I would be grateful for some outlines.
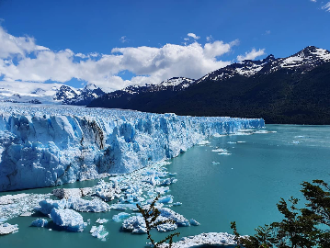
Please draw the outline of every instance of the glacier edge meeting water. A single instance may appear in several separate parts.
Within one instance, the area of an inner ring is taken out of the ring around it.
[[[174,114],[155,114],[124,110],[92,109],[80,107],[54,106],[45,106],[0,104],[0,151],[1,155],[0,168],[0,191],[12,190],[60,185],[77,181],[100,178],[112,174],[121,174],[128,173],[161,161],[175,157],[189,148],[203,141],[208,137],[214,135],[235,133],[243,129],[258,128],[264,128],[264,119],[248,119],[224,117],[200,117],[178,116]]]

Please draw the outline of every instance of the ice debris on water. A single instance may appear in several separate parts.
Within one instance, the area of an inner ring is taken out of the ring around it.
[[[209,232],[211,233],[203,233],[198,235],[181,238],[181,240],[172,244],[172,248],[181,248],[200,247],[198,246],[205,247],[209,246],[212,247],[232,245],[233,246],[238,244],[235,240],[235,235],[221,232],[219,233],[213,232]],[[160,244],[159,248],[164,248],[168,247],[168,244]],[[242,238],[247,238],[250,236],[239,236]]]
[[[35,220],[31,223],[31,226],[36,227],[46,227],[48,224],[48,220],[41,218],[39,218]]]
[[[113,216],[112,219],[112,220],[116,222],[120,222],[130,217],[130,214],[123,212],[122,212],[118,214]]]
[[[73,210],[69,209],[59,209],[53,208],[50,214],[50,216],[54,223],[59,226],[69,231],[76,232],[82,232],[87,225],[88,224],[83,221],[83,217],[78,213]]]
[[[126,174],[176,156],[197,144],[207,144],[206,139],[213,135],[234,133],[246,128],[264,128],[264,119],[247,119],[224,117],[200,117],[178,116],[174,114],[156,114],[122,110],[59,106],[41,106],[0,103],[0,148],[2,152],[0,162],[0,191],[61,185],[85,180],[103,178],[112,174]],[[112,199],[111,195],[103,195],[105,199]]]
[[[90,231],[90,232],[92,236],[102,240],[105,241],[105,237],[109,234],[108,233],[105,229],[103,225],[99,225],[98,227],[96,226],[92,226],[91,230]]]
[[[122,228],[125,230],[130,231],[135,234],[140,234],[147,233],[146,224],[144,218],[140,216],[133,216],[125,220],[124,221],[122,224]]]
[[[103,224],[108,222],[108,219],[100,219],[100,218],[96,220],[96,223]]]
[[[13,225],[12,225],[8,223],[2,223],[4,224],[0,224],[0,235],[6,235],[8,234],[17,232],[19,229],[17,224]]]
[[[99,199],[95,198],[91,200],[86,200],[81,198],[71,197],[69,199],[55,200],[47,199],[39,202],[40,206],[35,208],[35,210],[47,215],[51,212],[53,208],[58,209],[73,209],[80,212],[106,212],[110,210],[110,206],[106,203]]]
[[[180,202],[176,202],[171,205],[175,206],[181,206],[183,204]]]
[[[8,195],[0,197],[0,223],[2,218],[2,220],[8,220],[19,216],[22,215],[33,212],[34,208],[38,206],[40,201],[47,199],[49,199],[50,195],[51,194],[20,194],[16,195]]]
[[[190,219],[190,224],[193,226],[198,226],[201,224],[199,222],[194,219]]]
[[[157,226],[157,231],[160,232],[167,232],[172,231],[177,229],[179,227],[176,224],[166,223],[162,224],[161,224]]]
[[[215,165],[220,165],[220,162],[212,161],[212,164]]]

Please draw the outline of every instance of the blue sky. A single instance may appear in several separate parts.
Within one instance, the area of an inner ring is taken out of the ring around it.
[[[278,57],[286,57],[311,44],[330,50],[330,34],[329,30],[330,16],[330,1],[292,0],[227,0],[125,1],[45,0],[0,0],[0,11],[2,38],[11,36],[18,40],[22,38],[24,42],[16,41],[14,45],[19,47],[9,49],[10,44],[3,40],[0,50],[0,58],[4,61],[0,71],[3,85],[30,85],[27,88],[46,83],[68,84],[77,87],[88,82],[94,83],[111,91],[132,84],[157,83],[172,76],[201,77],[206,73],[245,58],[260,59],[271,53]]]

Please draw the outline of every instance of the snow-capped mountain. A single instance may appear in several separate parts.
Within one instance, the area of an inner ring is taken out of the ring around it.
[[[94,84],[88,84],[82,89],[78,89],[65,85],[59,87],[54,87],[47,90],[39,88],[27,93],[17,92],[11,89],[0,88],[0,102],[25,103],[41,104],[39,103],[48,104],[58,104],[81,105],[87,105],[93,100],[105,94],[105,92]]]
[[[70,87],[66,85],[62,85],[56,92],[54,99],[54,101],[61,102],[62,104],[77,105],[86,105],[90,103],[93,100],[105,94],[105,92],[94,84],[88,84],[82,89],[77,89]]]
[[[312,124],[330,124],[330,114],[329,110],[330,102],[330,51],[310,46],[287,58],[275,58],[272,54],[262,60],[254,61],[248,60],[233,64],[210,73],[195,81],[189,82],[188,87],[178,91],[162,90],[158,91],[166,82],[158,86],[128,87],[123,90],[107,94],[91,102],[88,106],[95,107],[124,108],[157,113],[175,113],[181,115],[208,116],[230,116],[253,117],[263,117],[267,123]]]
[[[212,72],[204,76],[196,81],[196,84],[206,80],[218,81],[222,81],[238,75],[248,77],[253,76],[257,74],[267,74],[272,73],[284,68],[290,70],[294,72],[298,71],[303,72],[309,71],[320,65],[325,63],[330,62],[330,52],[327,50],[318,48],[314,46],[309,46],[294,55],[285,58],[281,58],[277,59],[271,54],[266,59],[254,61],[250,60],[246,60],[239,63],[235,63],[225,67]]]

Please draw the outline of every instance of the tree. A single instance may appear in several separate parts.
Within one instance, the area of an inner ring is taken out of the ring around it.
[[[181,234],[179,233],[174,233],[169,235],[164,239],[158,242],[154,242],[156,241],[151,237],[151,232],[150,234],[151,229],[155,228],[159,225],[168,223],[172,224],[176,223],[172,220],[160,221],[157,220],[161,213],[160,212],[155,206],[155,205],[158,200],[160,196],[158,193],[158,195],[153,201],[150,205],[148,209],[143,209],[140,205],[136,204],[137,207],[145,220],[148,238],[151,242],[152,245],[156,248],[160,247],[160,244],[167,243],[165,242],[169,241],[169,246],[167,247],[171,248],[172,247],[173,239],[174,236],[178,236]]]
[[[330,248],[330,186],[322,180],[314,180],[312,183],[306,182],[301,183],[303,187],[301,191],[306,199],[307,200],[306,207],[301,209],[297,208],[299,200],[293,197],[289,199],[290,205],[282,198],[277,205],[279,212],[285,216],[281,222],[274,222],[263,227],[257,227],[255,235],[248,238],[243,238],[239,236],[235,222],[230,223],[238,243],[239,248],[241,243],[246,248],[268,248],[272,247],[289,248],[310,248],[314,247],[325,248]]]

